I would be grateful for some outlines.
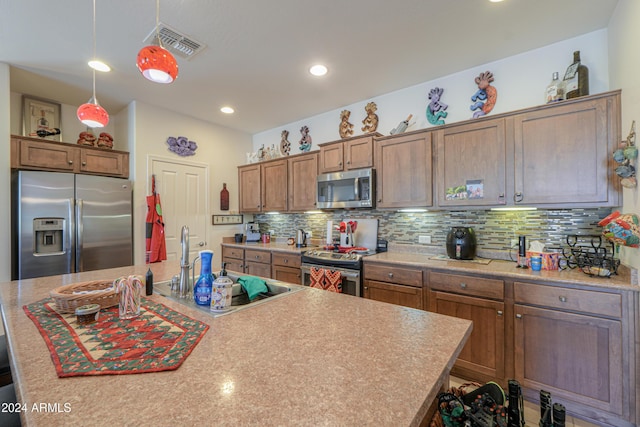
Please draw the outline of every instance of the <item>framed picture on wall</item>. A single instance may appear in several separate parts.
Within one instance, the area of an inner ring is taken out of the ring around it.
[[[44,139],[55,141],[61,141],[60,123],[61,119],[61,104],[54,101],[33,97],[29,95],[23,95],[23,136],[38,137]]]

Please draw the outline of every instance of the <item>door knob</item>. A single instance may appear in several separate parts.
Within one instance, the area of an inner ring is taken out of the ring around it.
[[[205,246],[205,242],[202,242],[202,241],[198,243],[198,246],[202,247]]]
[[[516,314],[516,318],[521,319],[522,317],[522,315],[520,314]]]

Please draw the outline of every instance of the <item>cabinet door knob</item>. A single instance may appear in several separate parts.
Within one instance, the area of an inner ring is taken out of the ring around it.
[[[498,310],[497,313],[498,316],[502,316],[503,315],[503,311],[502,310]]]
[[[513,198],[514,200],[514,202],[521,202],[523,199],[523,193],[519,192],[518,192],[516,193],[515,193]]]
[[[389,274],[388,272],[388,277],[391,278],[393,278],[393,274],[391,271]]]
[[[347,165],[350,165],[352,163],[349,161],[347,161]]]
[[[368,287],[366,286],[365,285],[364,290],[368,290]]]
[[[516,318],[519,319],[523,318],[522,317],[522,315],[520,314],[516,314]]]
[[[71,165],[73,165],[73,160],[68,160],[68,164]]]
[[[86,162],[83,161],[82,164],[82,166],[86,166]]]
[[[565,303],[563,302],[567,302],[567,298],[564,296],[559,296],[559,301]]]
[[[463,289],[466,289],[467,288],[467,284],[465,283],[460,283],[460,287]]]
[[[378,199],[378,202],[381,203],[382,201],[382,199]]]
[[[498,195],[498,199],[499,198],[501,199],[505,197],[505,193],[501,193]]]
[[[288,259],[284,259],[284,263],[287,264],[288,263]]]
[[[339,166],[342,166],[344,164],[341,162],[339,162]]]

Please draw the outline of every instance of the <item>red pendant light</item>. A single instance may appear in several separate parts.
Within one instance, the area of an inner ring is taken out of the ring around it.
[[[109,116],[105,109],[99,105],[96,97],[95,82],[95,69],[93,69],[93,97],[86,103],[81,105],[77,110],[77,118],[84,124],[89,127],[96,128],[105,127],[109,121]],[[95,59],[96,31],[95,29],[96,25],[96,13],[95,15],[96,4],[95,0],[93,0],[93,41],[94,57]]]
[[[98,128],[105,127],[109,121],[109,116],[105,109],[99,105],[94,95],[87,103],[81,105],[77,110],[77,116],[80,121],[87,126],[93,128]]]
[[[178,77],[178,67],[176,59],[169,51],[162,47],[161,40],[158,33],[159,21],[159,0],[156,0],[156,29],[155,44],[144,47],[140,50],[137,56],[137,66],[139,70],[145,78],[153,82],[166,84],[171,83]]]
[[[174,56],[160,45],[149,45],[140,50],[137,57],[137,66],[144,77],[151,81],[158,83],[171,83],[178,77],[178,66]]]

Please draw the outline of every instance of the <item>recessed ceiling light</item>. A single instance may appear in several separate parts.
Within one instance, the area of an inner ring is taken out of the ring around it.
[[[227,106],[225,106],[221,108],[220,111],[226,114],[230,114],[234,113],[235,110],[231,107]]]
[[[328,71],[327,67],[321,64],[317,64],[312,66],[309,70],[310,73],[315,76],[323,76],[328,73],[326,72]]]
[[[89,66],[97,71],[108,72],[111,70],[109,66],[105,63],[99,60],[92,60],[88,62]]]
[[[498,3],[498,2],[502,2],[504,0],[488,0],[491,2]]]

